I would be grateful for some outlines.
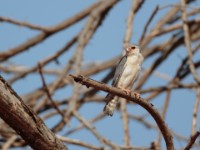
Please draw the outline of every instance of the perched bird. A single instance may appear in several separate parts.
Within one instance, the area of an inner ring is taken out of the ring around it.
[[[119,88],[123,90],[128,94],[132,93],[131,92],[131,89],[138,76],[141,69],[141,65],[143,61],[143,57],[141,53],[140,54],[140,49],[138,46],[131,44],[129,44],[129,45],[125,47],[124,56],[120,59],[119,63],[116,68],[113,81],[112,84],[112,86]],[[105,99],[107,103],[106,104],[103,110],[106,115],[112,116],[115,109],[119,101],[119,97],[118,96],[114,96],[110,94],[108,94]],[[140,96],[139,93],[134,93],[137,95],[135,96]]]

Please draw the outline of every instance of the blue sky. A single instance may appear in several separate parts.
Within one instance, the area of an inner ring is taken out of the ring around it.
[[[33,1],[20,0],[16,1],[6,0],[1,0],[0,11],[0,16],[13,18],[14,19],[48,27],[53,26],[72,16],[84,8],[97,1],[95,0],[90,0],[84,1],[80,0],[68,1],[64,0],[56,1],[51,1],[45,0],[41,1],[37,0]],[[132,1],[128,0],[123,0],[118,3],[108,15],[105,21],[97,31],[84,50],[84,65],[94,61],[97,62],[102,62],[120,54],[124,35],[126,18]],[[12,63],[29,67],[36,65],[38,61],[54,53],[61,48],[68,41],[74,36],[81,31],[87,19],[85,19],[63,31],[58,33],[39,44],[31,48],[26,52],[11,59],[8,63]],[[167,121],[168,127],[185,136],[189,137],[191,130],[191,118],[193,106],[195,99],[195,92],[191,90],[177,90],[172,92],[170,104],[167,115]],[[6,23],[0,22],[0,51],[5,51],[22,43],[38,34],[40,32]],[[161,6],[165,6],[173,3],[178,0],[155,0],[153,1],[147,1],[135,18],[133,26],[133,35],[131,41],[132,42],[137,44],[142,32],[145,23],[157,4]],[[122,123],[120,119],[120,114],[116,113],[113,118],[106,118],[100,123],[96,123],[95,126],[100,133],[116,143],[123,144],[123,136]],[[131,135],[131,144],[138,146],[149,146],[150,142],[157,139],[157,133],[152,130],[150,131],[134,121],[130,121]],[[181,63],[180,57],[183,58],[187,54],[185,48],[181,47],[169,57],[166,62],[156,69],[158,71],[172,77],[173,77],[173,73]],[[40,77],[37,75],[30,75],[24,79],[16,82],[13,86],[16,91],[20,94],[24,94],[31,91],[36,88],[41,86]],[[80,112],[84,117],[88,119],[93,117],[102,111],[103,105],[89,104],[81,108]],[[99,144],[93,136],[89,134],[87,130],[83,130],[75,134],[71,135],[72,138],[83,140],[88,143]],[[72,47],[70,51],[58,59],[62,63],[58,67],[55,63],[51,63],[47,68],[62,68],[72,55],[76,47]],[[167,82],[152,75],[144,87],[151,87],[157,85],[165,85]],[[160,94],[153,102],[156,108],[161,109],[163,103],[167,94]],[[151,24],[150,28],[154,26],[156,22],[171,8],[169,7],[159,11],[156,17]],[[146,112],[140,106],[130,106],[129,111],[134,114],[141,114]],[[69,96],[70,92],[70,88],[65,88],[67,92],[61,91],[56,93],[53,97],[62,98]],[[143,67],[145,68],[149,68],[157,56],[145,60]],[[159,37],[159,38],[151,43],[151,45],[165,40],[170,35]],[[76,126],[79,122],[74,119],[70,122],[72,126]],[[50,82],[56,78],[50,76],[46,78],[47,82]],[[185,143],[175,142],[176,147],[184,146]],[[190,82],[194,79],[190,76],[183,81],[186,82]],[[200,54],[199,52],[194,56],[194,60],[200,59]],[[93,77],[94,79],[99,80],[103,74],[100,74]],[[51,119],[46,122],[49,127],[51,127],[51,122],[56,120]],[[198,1],[193,4],[193,6],[200,6],[200,2]],[[76,149],[76,146],[70,146],[70,149]],[[154,123],[151,117],[147,119]],[[5,78],[9,78],[11,76],[4,76]],[[101,92],[101,94],[106,95],[106,93]],[[88,134],[87,140],[85,134]]]

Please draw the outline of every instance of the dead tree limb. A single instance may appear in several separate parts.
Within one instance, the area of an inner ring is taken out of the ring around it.
[[[140,97],[141,98],[137,98],[134,94],[128,95],[121,90],[117,88],[109,86],[106,85],[106,84],[84,77],[80,75],[76,76],[77,75],[70,75],[74,80],[74,81],[86,86],[87,87],[92,87],[96,89],[104,91],[109,93],[126,99],[132,102],[136,103],[141,106],[149,112],[156,122],[165,140],[166,144],[167,150],[174,150],[173,138],[171,133],[161,116],[158,111],[154,108],[152,104]]]
[[[0,109],[0,117],[19,134],[33,149],[38,150],[51,150],[55,149],[60,150],[65,150],[67,149],[59,139],[49,130],[41,119],[26,105],[18,95],[0,75],[0,104],[1,102]]]

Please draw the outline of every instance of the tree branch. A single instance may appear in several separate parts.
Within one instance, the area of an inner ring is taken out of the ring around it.
[[[156,109],[154,109],[152,104],[142,98],[137,98],[132,92],[131,95],[129,95],[125,94],[122,90],[119,89],[114,87],[108,86],[106,84],[84,77],[80,75],[68,75],[73,78],[75,82],[79,82],[81,84],[86,86],[87,87],[93,87],[93,88],[107,92],[109,92],[109,93],[126,99],[130,101],[138,104],[148,111],[154,119],[156,122],[165,140],[167,149],[170,150],[174,150],[173,139],[171,133],[167,127],[164,121],[159,113]]]
[[[47,150],[54,149],[61,150],[65,150],[67,149],[59,139],[49,130],[41,119],[27,106],[17,94],[0,75],[0,104],[1,102],[0,109],[0,117],[19,134],[33,149],[38,150],[42,150],[40,149]]]
[[[200,85],[200,79],[194,65],[192,58],[193,56],[192,57],[191,43],[191,39],[189,27],[187,22],[188,22],[187,18],[187,14],[185,9],[186,5],[186,0],[181,0],[181,3],[183,7],[182,10],[182,14],[183,26],[184,36],[184,40],[187,52],[188,52],[189,64],[189,68],[193,77],[196,82]]]
[[[200,133],[200,132],[196,132],[190,139],[189,143],[187,145],[184,150],[190,150],[198,137],[199,137]]]

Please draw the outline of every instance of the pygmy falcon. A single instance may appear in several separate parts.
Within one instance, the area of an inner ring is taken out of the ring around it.
[[[129,44],[129,45],[125,47],[124,55],[120,60],[116,68],[113,81],[112,84],[112,86],[119,88],[126,92],[128,94],[132,93],[131,92],[131,89],[138,76],[141,69],[141,65],[143,61],[143,57],[138,46],[131,44]],[[112,116],[117,105],[119,101],[119,97],[118,96],[114,96],[110,94],[108,94],[105,99],[107,103],[106,104],[103,110],[106,115]],[[139,96],[139,93],[134,93],[138,96]]]

